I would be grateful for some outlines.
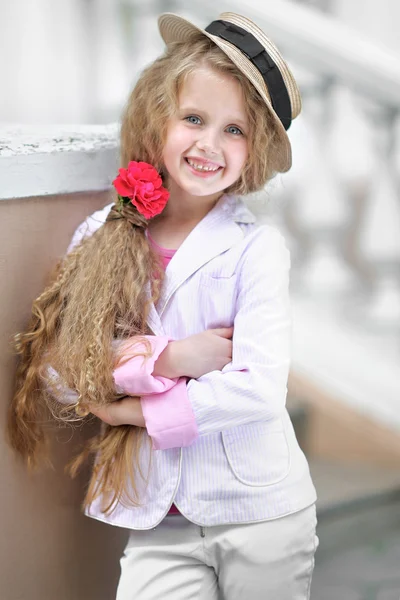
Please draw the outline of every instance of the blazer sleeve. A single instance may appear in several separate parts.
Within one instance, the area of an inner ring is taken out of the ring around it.
[[[188,383],[187,391],[196,419],[200,435],[223,430],[256,421],[265,421],[273,419],[282,413],[286,401],[292,333],[292,323],[289,293],[290,256],[282,235],[276,230],[268,226],[259,228],[243,256],[238,270],[236,315],[234,321],[233,352],[232,362],[225,366],[222,371],[214,371]]]
[[[84,238],[89,237],[99,229],[105,222],[108,214],[113,205],[112,203],[107,205],[103,208],[95,212],[89,216],[78,226],[74,232],[70,242],[67,249],[67,254],[73,250]]]
[[[237,269],[237,304],[234,322],[233,353],[232,361],[221,371],[213,371],[187,383],[186,390],[196,421],[199,435],[206,435],[253,422],[271,420],[280,415],[285,406],[290,359],[292,324],[289,291],[290,256],[282,235],[270,226],[258,228],[255,236],[243,255]]]

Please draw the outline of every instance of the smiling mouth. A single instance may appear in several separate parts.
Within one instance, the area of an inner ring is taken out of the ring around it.
[[[214,164],[202,164],[190,158],[185,157],[185,161],[190,167],[196,171],[204,173],[215,173],[221,170],[224,167]]]

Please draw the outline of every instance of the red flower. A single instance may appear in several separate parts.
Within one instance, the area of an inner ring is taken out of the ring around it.
[[[146,219],[150,219],[158,214],[162,212],[169,198],[169,191],[162,186],[162,180],[156,169],[151,165],[145,162],[130,161],[127,169],[120,168],[118,177],[112,182],[119,195],[125,200],[130,200],[137,209]]]

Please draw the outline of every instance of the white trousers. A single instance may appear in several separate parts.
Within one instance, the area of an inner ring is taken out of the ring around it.
[[[131,532],[121,563],[121,576],[117,593],[117,600],[303,600],[309,600],[315,552],[318,542],[315,532],[316,526],[316,514],[314,505],[299,512],[277,519],[257,523],[208,527],[198,527],[180,515],[169,515],[153,530]]]

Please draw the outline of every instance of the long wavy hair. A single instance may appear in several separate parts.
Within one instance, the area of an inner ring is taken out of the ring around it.
[[[48,422],[55,419],[67,423],[78,423],[92,417],[87,414],[89,405],[100,406],[117,400],[112,372],[119,360],[114,340],[121,340],[152,333],[146,324],[150,303],[157,300],[162,283],[159,259],[149,245],[145,233],[147,223],[132,204],[124,207],[123,219],[113,207],[106,222],[92,236],[86,237],[58,264],[48,286],[33,303],[31,318],[26,331],[15,336],[16,350],[20,356],[14,396],[10,407],[8,428],[11,444],[32,468],[49,458]],[[166,181],[162,157],[167,125],[178,105],[179,92],[186,77],[201,65],[207,65],[219,72],[232,75],[240,84],[243,91],[250,129],[249,157],[240,177],[226,192],[244,194],[261,189],[275,173],[275,158],[280,151],[279,137],[268,109],[252,85],[220,49],[200,33],[187,42],[171,44],[160,58],[143,71],[130,96],[123,114],[121,130],[121,164],[126,167],[130,160],[146,161],[154,165]],[[101,496],[103,512],[111,512],[119,501],[138,506],[141,500],[138,491],[138,478],[149,476],[140,472],[140,456],[143,444],[149,440],[145,429],[128,425],[116,427],[101,424],[99,432],[87,442],[83,450],[69,466],[73,476],[85,460],[95,456],[92,474],[84,502],[84,508]],[[60,384],[76,392],[76,398],[68,403],[60,402]],[[58,373],[58,380],[51,376],[52,368]]]

